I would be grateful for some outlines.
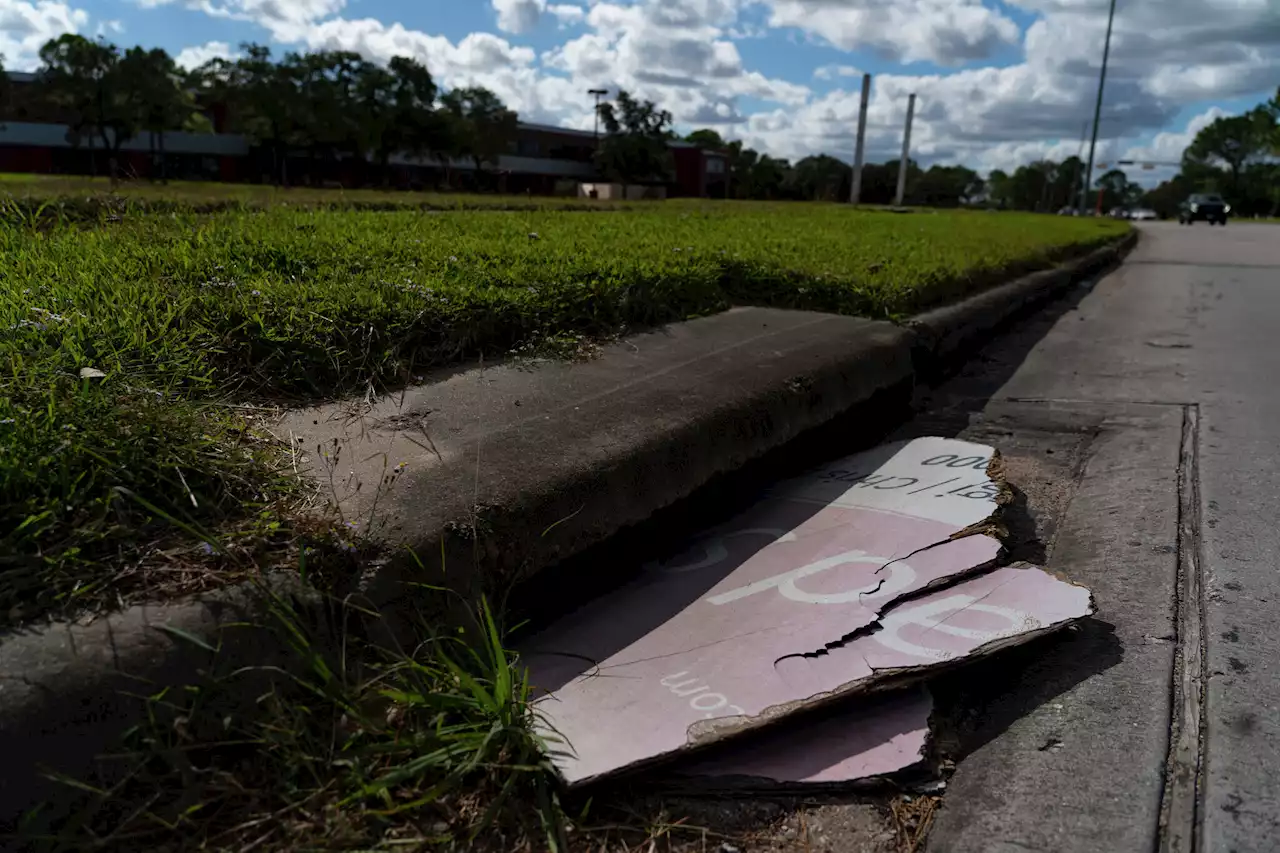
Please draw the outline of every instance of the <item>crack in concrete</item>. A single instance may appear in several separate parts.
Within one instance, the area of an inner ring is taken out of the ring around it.
[[[1203,564],[1200,536],[1200,501],[1198,461],[1199,411],[1197,406],[1188,406],[1184,408],[1183,431],[1178,470],[1178,583],[1176,599],[1177,631],[1171,703],[1170,736],[1159,828],[1159,853],[1190,853],[1203,848],[1201,812],[1203,806],[1201,784],[1207,756],[1202,723],[1206,698],[1205,689],[1208,679],[1205,649]]]
[[[1085,406],[1112,406],[1121,405],[1171,407],[1184,408],[1197,405],[1194,401],[1166,400],[1137,400],[1091,399],[1075,398],[1019,397],[1012,397],[994,398],[991,402],[1002,403],[1041,404],[1049,404]]]

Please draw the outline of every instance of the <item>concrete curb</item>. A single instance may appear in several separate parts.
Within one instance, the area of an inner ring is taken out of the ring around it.
[[[411,497],[387,506],[383,538],[454,566],[470,583],[496,572],[510,578],[525,577],[591,547],[741,467],[888,393],[909,393],[917,377],[942,369],[1002,322],[1123,257],[1136,241],[1136,231],[1122,241],[1054,270],[1038,273],[918,317],[903,327],[863,319],[747,307],[628,339],[589,364],[546,367],[541,394],[512,367],[482,373],[486,398],[508,421],[496,424],[461,404],[475,390],[451,378],[431,386],[424,412],[443,398],[459,405],[455,423],[445,420],[433,462],[398,487]],[[143,715],[146,695],[239,667],[282,664],[289,656],[270,623],[270,606],[260,588],[244,585],[192,601],[135,607],[94,621],[28,629],[0,638],[0,755],[5,755],[5,773],[0,775],[0,827],[57,792],[40,770],[50,766],[70,775],[85,772],[108,744]],[[293,427],[319,430],[317,445],[336,437],[354,450],[372,433],[394,446],[405,416],[371,412],[376,424],[324,429],[318,410],[298,414]],[[365,604],[391,610],[409,578],[406,561],[392,561],[360,584]],[[268,588],[287,597],[315,625],[327,625],[330,613],[320,595],[287,578],[270,578]],[[482,470],[462,451],[481,438],[492,450]],[[476,495],[489,509],[478,514]]]
[[[920,314],[908,321],[907,326],[916,333],[915,361],[917,373],[924,378],[932,379],[945,372],[948,365],[972,350],[991,332],[1018,315],[1042,304],[1068,287],[1122,261],[1137,244],[1139,232],[1135,229],[1119,241],[1053,269],[1033,273],[1008,283],[981,292],[962,301]]]
[[[858,318],[764,308],[739,308],[631,337],[584,364],[545,363],[531,370],[519,364],[468,370],[380,401],[354,419],[343,407],[327,406],[291,413],[280,426],[302,449],[323,449],[340,457],[342,478],[332,493],[347,518],[375,521],[378,540],[417,552],[429,573],[457,588],[478,580],[498,580],[500,586],[529,577],[640,522],[718,476],[734,470],[880,393],[913,382],[910,331]],[[379,608],[401,596],[406,573],[419,581],[424,567],[406,559],[379,568],[364,579],[359,590]],[[408,465],[390,492],[376,493],[387,469]]]

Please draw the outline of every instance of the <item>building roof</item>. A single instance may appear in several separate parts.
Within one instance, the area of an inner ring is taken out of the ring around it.
[[[522,121],[517,125],[521,129],[549,132],[591,139],[595,139],[595,133],[592,131],[586,131],[572,128]]]

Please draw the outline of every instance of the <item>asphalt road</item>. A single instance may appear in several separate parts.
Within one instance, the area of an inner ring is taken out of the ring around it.
[[[1267,225],[1142,225],[1144,239],[1122,267],[1000,342],[926,402],[910,432],[947,431],[1006,447],[1016,461],[1009,478],[1025,492],[1024,547],[1041,550],[1049,566],[1094,588],[1099,616],[1073,636],[992,665],[941,691],[952,716],[945,730],[959,764],[929,842],[933,851],[1274,851],[1280,819],[1280,414],[1280,229]]]

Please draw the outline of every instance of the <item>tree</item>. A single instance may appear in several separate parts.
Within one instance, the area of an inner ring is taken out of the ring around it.
[[[354,142],[361,160],[369,153],[375,158],[382,181],[385,185],[389,180],[388,164],[390,155],[403,146],[397,144],[395,98],[396,75],[388,69],[371,62],[361,62],[356,71],[355,95],[358,107],[358,122]]]
[[[619,90],[614,102],[600,102],[599,117],[606,134],[597,152],[597,165],[610,179],[624,183],[665,183],[670,181],[673,169],[672,158],[668,143],[672,138],[672,114],[665,110],[661,110],[651,101],[638,101],[624,90]]]
[[[1020,166],[1010,175],[1000,171],[998,182],[994,171],[988,181],[988,196],[998,207],[1032,211],[1049,211],[1055,202],[1054,189],[1067,179],[1059,165],[1049,160],[1044,160]]]
[[[414,59],[394,56],[386,68],[367,61],[357,68],[356,95],[358,103],[359,147],[373,155],[384,185],[390,178],[389,162],[391,155],[399,151],[420,157],[441,153],[447,157],[453,146],[453,138],[447,131],[448,120],[445,113],[434,108],[438,90],[427,67]]]
[[[1095,182],[1095,189],[1102,190],[1102,198],[1101,205],[1104,211],[1119,207],[1128,207],[1138,204],[1144,195],[1140,186],[1130,182],[1124,171],[1120,169],[1113,169],[1100,176]]]
[[[319,51],[305,54],[289,53],[281,65],[281,70],[291,87],[296,89],[300,109],[295,112],[293,143],[309,148],[313,163],[321,163],[348,153],[363,161],[369,136],[367,105],[362,103],[357,90],[362,80],[368,73],[368,64],[356,53],[348,51]]]
[[[92,158],[95,134],[111,154],[111,177],[116,178],[116,159],[120,146],[133,135],[136,126],[131,124],[120,90],[119,55],[116,47],[100,40],[92,41],[76,34],[68,33],[46,43],[39,52],[41,66],[37,76],[38,86],[46,99],[68,111],[72,117],[69,132],[69,142],[76,148],[83,139],[88,139]]]
[[[759,155],[744,173],[743,178],[746,188],[745,197],[759,199],[776,199],[784,197],[788,178],[792,170],[792,166],[787,160],[774,158],[768,155]],[[757,155],[753,149],[746,149],[752,155]]]
[[[982,192],[983,182],[977,173],[963,166],[934,165],[916,177],[910,197],[914,203],[937,207],[954,207],[967,203]]]
[[[824,154],[804,158],[796,163],[791,176],[791,180],[801,197],[809,200],[836,201],[847,199],[850,191],[852,178],[852,168],[836,158]]]
[[[234,60],[213,59],[192,73],[192,80],[204,98],[225,104],[229,112],[228,129],[244,134],[254,145],[268,149],[271,157],[271,177],[274,183],[288,183],[287,156],[290,146],[300,141],[302,126],[309,121],[307,106],[300,102],[299,89],[293,67],[272,62],[269,47],[250,43],[241,45],[242,56]]]
[[[119,63],[120,84],[123,95],[123,108],[129,112],[131,125],[148,132],[151,152],[154,160],[158,152],[161,179],[167,179],[167,160],[165,150],[165,135],[168,131],[182,129],[197,129],[197,110],[194,97],[186,86],[184,76],[172,58],[162,49],[145,50],[139,46],[128,50]]]
[[[447,119],[434,108],[438,89],[426,65],[408,57],[393,57],[388,67],[395,80],[393,87],[393,110],[390,124],[391,134],[384,139],[385,150],[389,152],[399,149],[421,156],[448,147]]]
[[[725,155],[728,173],[727,193],[729,198],[746,199],[776,199],[784,196],[786,183],[792,167],[788,161],[760,154],[753,149],[745,147],[741,140],[727,141],[714,129],[699,129],[688,134],[683,140],[706,150],[721,152]]]
[[[727,143],[717,131],[710,129],[699,129],[687,134],[684,140],[705,150],[722,150],[727,148]]]
[[[1266,116],[1262,123],[1265,131],[1269,119],[1270,132],[1265,132],[1267,153],[1273,156],[1280,156],[1280,87],[1278,87],[1275,95],[1259,108]]]
[[[517,133],[518,123],[517,114],[508,109],[496,94],[480,86],[451,90],[440,99],[449,119],[449,147],[454,155],[471,159],[478,177],[486,164],[497,166],[501,155],[513,145]]]
[[[1005,171],[997,169],[989,173],[983,192],[987,201],[991,206],[1002,209],[1012,206],[1011,201],[1011,184],[1009,175]]]
[[[1180,203],[1192,192],[1190,183],[1184,175],[1178,174],[1171,179],[1162,182],[1155,188],[1142,195],[1141,205],[1154,211],[1162,218],[1171,218],[1177,216]]]
[[[10,79],[3,66],[3,55],[0,55],[0,116],[8,112],[9,104],[11,89]]]
[[[1210,124],[1200,130],[1183,155],[1184,171],[1188,167],[1225,165],[1229,174],[1228,189],[1233,195],[1239,187],[1240,175],[1246,164],[1269,151],[1274,139],[1274,119],[1269,117],[1265,109],[1259,108],[1243,115],[1217,118]],[[1270,119],[1271,128],[1266,127]]]

